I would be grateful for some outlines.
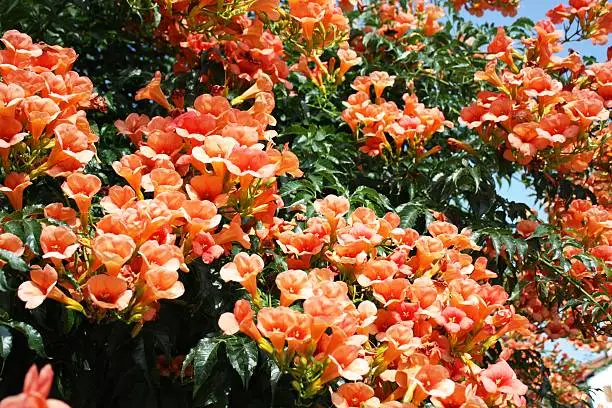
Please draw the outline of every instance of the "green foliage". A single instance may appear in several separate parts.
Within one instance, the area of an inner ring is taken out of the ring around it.
[[[249,339],[244,337],[230,337],[225,340],[226,355],[231,365],[241,378],[245,388],[247,387],[250,379],[253,374],[258,362],[258,348],[256,343]]]
[[[10,328],[21,333],[26,338],[29,349],[37,353],[41,357],[46,357],[42,336],[38,331],[28,324],[23,322],[15,321],[8,316],[4,311],[0,311],[0,325]],[[4,337],[8,338],[6,345],[6,356],[3,356],[4,360],[10,353],[12,342],[12,338],[9,332],[4,331],[3,336],[3,345],[5,341]],[[4,351],[4,344],[3,349]]]
[[[12,347],[13,340],[12,335],[8,328],[4,326],[0,326],[0,357],[4,360],[7,358],[11,351]]]
[[[211,338],[203,338],[198,343],[189,353],[186,357],[182,369],[181,374],[184,376],[186,368],[192,364],[193,367],[195,381],[194,386],[194,394],[197,394],[201,387],[211,374],[213,368],[217,361],[217,351],[221,343],[217,339]]]

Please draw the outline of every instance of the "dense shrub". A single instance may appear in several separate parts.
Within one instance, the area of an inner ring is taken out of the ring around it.
[[[519,19],[507,28],[471,23],[460,13],[517,15],[518,1],[374,1],[182,0],[0,1],[0,312],[0,396],[0,407],[60,406],[85,407],[235,407],[250,406],[421,407],[589,406],[588,393],[578,382],[584,369],[547,343],[560,338],[595,351],[608,349],[612,326],[610,269],[612,230],[610,190],[610,64],[563,50],[565,43],[590,38],[594,44],[607,44],[612,4],[606,1],[572,0],[549,11],[542,22]],[[500,184],[519,179],[535,194],[546,215],[500,195]]]

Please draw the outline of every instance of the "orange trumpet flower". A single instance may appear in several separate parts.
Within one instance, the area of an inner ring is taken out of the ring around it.
[[[178,272],[175,270],[171,270],[161,267],[157,267],[146,270],[145,279],[147,286],[152,292],[155,299],[175,299],[183,295],[184,291],[185,291],[184,286],[178,279]]]
[[[241,252],[236,255],[233,261],[223,266],[220,271],[221,278],[226,282],[232,281],[240,283],[254,299],[258,299],[257,288],[257,275],[264,269],[264,263],[262,258],[256,254],[251,255]]]
[[[87,175],[80,173],[75,173],[68,176],[66,180],[62,185],[62,189],[67,196],[75,201],[76,203],[82,218],[86,220],[93,196],[101,189],[101,181],[96,175]]]
[[[276,286],[281,290],[280,306],[289,306],[298,299],[306,299],[313,295],[311,283],[308,278],[308,274],[301,270],[290,270],[279,273],[276,278]]]
[[[38,407],[42,408],[46,407],[51,408],[70,408],[69,405],[59,400],[47,398],[51,390],[53,381],[53,371],[51,365],[47,364],[39,372],[36,365],[32,365],[27,373],[24,381],[23,392],[19,395],[8,397],[0,401],[0,408],[15,408]]]
[[[254,323],[253,319],[254,313],[248,301],[243,299],[236,301],[233,313],[228,312],[221,315],[219,319],[218,324],[222,331],[227,335],[231,335],[235,334],[239,331],[244,333],[259,343],[265,341]]]
[[[375,397],[374,390],[369,386],[360,382],[355,383],[346,383],[340,386],[337,391],[332,393],[332,402],[336,408],[360,408],[365,406],[368,407],[378,407],[380,403],[379,399]]]
[[[0,249],[3,250],[14,253],[17,256],[22,256],[25,251],[25,248],[20,238],[15,235],[11,233],[0,233]],[[7,263],[2,259],[0,259],[0,269]]]
[[[102,274],[91,277],[86,284],[86,289],[93,304],[103,309],[113,309],[122,310],[128,307],[130,300],[132,297],[132,291],[127,288],[127,283],[123,280],[121,278]]]
[[[144,166],[140,157],[134,154],[124,156],[118,161],[112,162],[112,167],[119,176],[123,177],[139,196],[141,196],[140,190],[141,186],[142,172],[145,167]]]
[[[169,111],[172,107],[161,89],[161,73],[158,71],[156,71],[152,79],[145,87],[138,90],[135,97],[135,100],[138,101],[145,99],[151,100],[157,103]]]
[[[25,189],[32,184],[28,175],[24,173],[20,173],[12,172],[7,175],[4,181],[0,186],[0,190],[8,199],[12,207],[16,210],[21,210],[23,206],[23,193]]]
[[[115,276],[119,274],[121,268],[132,256],[136,247],[135,242],[129,236],[106,233],[98,236],[92,241],[92,248],[97,260],[103,264],[110,275]]]
[[[76,301],[68,297],[56,286],[58,277],[57,271],[50,265],[45,265],[45,267],[34,266],[30,272],[30,280],[22,283],[18,289],[18,296],[22,301],[26,302],[25,307],[28,309],[33,309],[41,305],[44,300],[48,298],[53,299],[68,306],[69,308],[83,312],[82,306]]]
[[[40,237],[40,242],[41,248],[44,253],[43,258],[49,258],[56,262],[71,258],[79,247],[79,243],[77,241],[77,237],[69,228],[62,226],[57,226],[49,225],[43,227]]]

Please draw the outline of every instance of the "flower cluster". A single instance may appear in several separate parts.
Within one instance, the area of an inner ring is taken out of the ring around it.
[[[92,106],[94,95],[91,81],[70,69],[78,56],[73,49],[33,42],[29,36],[14,30],[5,32],[1,39],[5,49],[0,50],[0,190],[8,199],[13,208],[19,211],[22,207],[24,190],[37,178],[44,175],[63,177],[82,170],[95,154],[94,144],[98,138],[90,128],[84,109]]]
[[[183,20],[192,21],[194,10],[188,9],[183,11],[161,7],[164,12],[162,22],[156,31],[156,35],[179,49],[175,69],[176,73],[188,72],[199,63],[202,58],[221,63],[232,82],[251,82],[260,70],[270,76],[274,83],[283,83],[287,85],[288,68],[284,58],[283,42],[265,26],[262,19],[243,16],[236,16],[228,23],[218,26],[195,24],[185,24]],[[250,11],[264,12],[273,17],[278,18],[274,2],[269,2],[262,10],[263,2],[255,2]],[[197,12],[218,18],[218,14],[205,12],[206,8],[196,8]],[[207,82],[209,72],[204,72],[200,78],[201,82]]]
[[[590,171],[584,174],[575,174],[569,175],[568,179],[573,183],[591,192],[599,205],[603,206],[609,210],[612,208],[612,177],[609,164],[612,157],[612,139],[610,136],[612,133],[612,125],[609,125],[597,132],[596,137],[601,139],[603,142],[593,158]]]
[[[612,175],[606,171],[601,170],[592,172],[590,175],[578,178],[574,178],[572,181],[577,185],[579,185],[587,189],[593,193],[597,200],[598,204],[608,208],[612,207]]]
[[[561,32],[555,31],[551,22],[546,20],[536,24],[537,37],[523,40],[525,51],[522,55],[512,47],[512,41],[501,27],[487,50],[489,61],[485,71],[476,74],[476,79],[490,84],[495,91],[481,91],[475,104],[462,109],[460,122],[471,129],[475,129],[484,141],[503,151],[504,158],[537,169],[556,170],[563,173],[582,172],[587,169],[607,136],[609,128],[602,128],[609,117],[609,105],[610,63],[594,65],[586,70],[579,56],[575,53],[561,59],[553,54],[561,50],[560,40]],[[529,61],[521,69],[517,65],[518,61]],[[498,61],[503,61],[505,67],[498,69]],[[564,74],[569,77],[569,81],[563,79]]]
[[[379,34],[395,39],[401,38],[408,32],[412,30],[421,30],[425,36],[432,36],[441,30],[439,21],[445,14],[443,9],[433,4],[422,2],[408,2],[406,6],[405,10],[400,1],[395,1],[391,2],[384,2],[378,6],[377,12],[380,22],[376,29]]]
[[[547,17],[555,24],[567,23],[567,27],[566,31],[568,31],[575,25],[576,29],[571,38],[578,36],[581,39],[585,39],[590,38],[594,44],[604,45],[608,43],[608,36],[612,29],[612,3],[606,0],[570,0],[568,5],[560,4],[547,12]]]
[[[332,400],[336,407],[372,407],[417,406],[427,400],[438,406],[469,404],[494,406],[523,405],[527,387],[520,382],[508,364],[503,360],[483,368],[483,353],[507,332],[527,332],[529,322],[506,303],[508,295],[502,287],[488,283],[496,274],[488,270],[486,258],[474,259],[463,251],[479,249],[471,239],[469,230],[460,231],[450,223],[439,220],[428,225],[429,235],[420,235],[414,230],[400,227],[400,218],[392,212],[380,218],[370,209],[362,207],[350,212],[348,199],[329,195],[313,205],[318,216],[308,218],[301,216],[290,222],[279,221],[278,227],[264,245],[283,254],[289,269],[276,274],[274,291],[280,295],[279,303],[266,301],[259,293],[259,277],[265,274],[266,263],[259,254],[238,253],[219,273],[225,282],[238,282],[245,288],[251,301],[244,299],[236,302],[233,313],[224,313],[218,323],[228,336],[241,332],[252,338],[273,358],[280,368],[294,376],[293,386],[302,398],[312,398],[341,378],[347,382],[333,391]]]
[[[154,318],[159,307],[158,301],[162,299],[174,299],[183,295],[184,289],[177,271],[187,272],[184,253],[192,257],[192,246],[184,243],[200,240],[211,243],[213,254],[218,257],[223,253],[224,231],[216,235],[217,241],[209,234],[219,226],[221,219],[214,204],[205,200],[190,200],[176,188],[159,182],[156,172],[152,171],[155,199],[144,199],[139,188],[138,193],[130,186],[113,186],[99,204],[107,214],[90,227],[89,211],[93,196],[100,190],[101,182],[95,175],[72,174],[61,187],[65,194],[76,202],[81,217],[71,208],[58,203],[45,206],[45,217],[60,221],[66,225],[43,224],[40,240],[44,265],[32,265],[29,280],[20,285],[18,295],[28,309],[36,308],[48,297],[99,321],[106,316],[120,317],[130,322],[141,322]],[[167,172],[159,172],[161,179],[167,181],[173,177]]]
[[[288,13],[290,17],[289,27],[282,28],[293,34],[286,37],[285,41],[289,43],[294,47],[298,49],[302,55],[310,56],[319,55],[326,49],[334,45],[347,39],[349,28],[349,21],[343,13],[342,9],[338,6],[336,1],[324,0],[309,1],[303,0],[288,0],[289,9]],[[299,31],[294,28],[299,26]],[[298,34],[296,37],[294,33]]]
[[[566,207],[560,199],[552,205],[550,213],[550,222],[558,226],[564,235],[577,241],[584,249],[568,244],[563,247],[563,254],[567,261],[568,276],[580,286],[573,288],[574,298],[584,298],[585,294],[593,300],[605,304],[611,302],[612,282],[605,271],[612,261],[612,214],[606,207],[593,205],[589,200],[574,200]],[[563,337],[578,338],[585,335],[594,335],[593,331],[586,328],[583,321],[576,316],[571,308],[566,308],[567,300],[558,300],[552,305],[540,296],[542,284],[549,297],[554,299],[557,291],[561,286],[560,277],[549,269],[556,266],[534,265],[523,272],[522,278],[527,284],[521,294],[521,309],[535,321],[543,326],[546,333],[552,339]],[[520,235],[527,238],[531,236],[539,224],[531,220],[523,220],[516,226]],[[605,313],[597,319],[592,309],[596,306],[590,303],[592,325],[606,324],[609,317]],[[586,252],[600,263],[593,265],[581,257]],[[565,287],[564,291],[570,291],[572,287]],[[585,310],[588,302],[585,298]],[[600,332],[605,327],[598,327]]]
[[[278,20],[280,16],[278,8],[280,4],[280,0],[254,0],[209,1],[205,0],[197,1],[180,0],[171,2],[161,1],[156,1],[162,16],[159,33],[175,44],[182,40],[182,36],[186,33],[202,33],[206,39],[226,39],[236,38],[240,36],[244,27],[246,17],[249,13],[260,16],[265,19]]]
[[[338,65],[336,68],[336,58],[332,57],[327,61],[322,61],[319,55],[315,55],[308,57],[304,55],[300,55],[299,62],[291,67],[292,71],[301,73],[320,89],[325,94],[331,86],[332,88],[343,82],[346,74],[350,69],[362,63],[362,58],[358,56],[357,52],[349,47],[348,43],[345,42],[340,44],[337,54]]]
[[[553,204],[550,213],[550,221],[560,226],[564,234],[576,239],[582,244],[589,248],[594,248],[600,245],[612,245],[612,213],[609,208],[602,205],[593,205],[590,200],[576,200],[572,201],[566,208],[560,201]]]
[[[157,2],[162,12],[162,21],[156,32],[158,36],[180,50],[175,69],[176,73],[187,72],[204,58],[222,64],[230,80],[236,82],[252,82],[260,71],[267,74],[274,83],[282,83],[288,87],[292,86],[286,79],[289,73],[285,55],[285,47],[307,58],[317,57],[326,49],[344,40],[349,30],[348,19],[344,16],[340,7],[329,1],[289,1],[286,10],[282,9],[279,0],[260,0],[258,1],[198,2],[181,1],[169,3],[162,1]],[[206,71],[200,78],[205,84],[209,75]],[[271,21],[275,34],[271,31]]]
[[[398,158],[405,153],[418,160],[428,156],[439,150],[439,145],[427,151],[425,146],[435,133],[443,131],[445,127],[452,127],[452,123],[445,120],[443,113],[438,108],[427,108],[419,102],[417,96],[408,93],[403,95],[404,107],[402,111],[394,102],[387,101],[382,97],[386,87],[393,87],[396,78],[383,71],[376,71],[367,76],[360,76],[355,79],[351,87],[358,92],[349,97],[344,104],[346,108],[342,114],[342,119],[348,124],[358,140],[362,145],[359,150],[371,156],[386,155]],[[372,100],[372,89],[374,97]]]
[[[605,328],[605,322],[610,317],[597,306],[609,304],[612,287],[605,270],[610,262],[610,212],[607,206],[610,184],[608,174],[610,147],[609,106],[610,62],[585,66],[578,54],[572,53],[563,58],[554,55],[561,50],[562,32],[556,31],[552,22],[545,20],[536,24],[536,37],[523,39],[524,52],[514,49],[512,41],[501,27],[487,50],[488,63],[484,72],[477,73],[476,78],[493,86],[494,91],[480,91],[477,102],[461,111],[460,122],[478,133],[485,142],[503,151],[504,158],[526,166],[533,170],[555,171],[592,191],[602,205],[594,205],[588,200],[574,200],[568,205],[560,199],[549,203],[549,222],[558,226],[564,237],[562,252],[550,265],[536,263],[525,268],[520,279],[527,283],[521,293],[521,310],[531,317],[551,338],[568,337],[572,338],[591,337]],[[568,306],[567,293],[589,305],[590,322],[575,314],[575,309]],[[530,239],[538,224],[535,220],[520,222],[516,229],[522,238]],[[542,251],[547,254],[555,248],[545,246]],[[562,271],[558,259],[560,255],[565,261]],[[584,256],[595,258],[595,263],[586,261]]]
[[[557,403],[567,406],[587,406],[589,399],[588,393],[580,386],[583,381],[588,370],[585,364],[581,364],[561,349],[561,343],[552,343],[548,337],[542,334],[534,334],[527,336],[514,336],[504,341],[504,348],[503,355],[513,359],[520,358],[524,366],[528,367],[531,364],[541,366],[550,371],[550,375],[546,377],[544,369],[537,373],[535,369],[530,373],[525,373],[530,379],[530,386],[526,396],[528,400],[535,401],[542,398],[537,394],[549,388]]]
[[[267,127],[276,123],[271,115],[275,102],[271,92],[273,84],[267,75],[260,73],[252,86],[230,102],[224,97],[205,94],[195,99],[194,106],[181,113],[174,110],[172,116],[150,118],[145,115],[131,114],[123,121],[117,121],[116,125],[120,132],[129,137],[138,149],[135,154],[126,156],[112,166],[138,192],[141,187],[147,192],[160,193],[184,188],[191,200],[207,200],[213,202],[229,220],[236,215],[271,225],[273,216],[282,202],[277,193],[276,177],[285,175],[302,176],[297,157],[285,147],[282,151],[275,148],[272,140],[277,133]],[[160,88],[159,76],[137,94],[136,99],[150,99],[169,109],[170,104]],[[253,103],[247,111],[232,107],[252,99]]]
[[[140,324],[155,317],[161,299],[176,299],[185,292],[178,271],[188,272],[187,264],[198,258],[209,264],[228,251],[235,242],[249,249],[251,240],[245,232],[257,227],[260,233],[274,224],[273,216],[282,202],[276,192],[276,177],[287,174],[301,175],[296,157],[286,149],[279,151],[273,147],[272,139],[276,134],[266,127],[275,122],[270,113],[274,105],[271,79],[261,73],[253,87],[234,100],[235,105],[254,98],[251,108],[245,111],[234,108],[226,98],[202,94],[186,112],[172,107],[161,90],[161,78],[158,74],[148,85],[137,93],[136,99],[151,99],[172,110],[174,116],[149,118],[144,115],[132,114],[116,124],[119,130],[131,139],[138,150],[113,163],[112,167],[128,184],[124,186],[111,186],[99,203],[104,216],[96,220],[91,217],[92,201],[103,185],[98,176],[70,173],[61,187],[65,196],[74,202],[79,212],[58,202],[45,206],[40,243],[42,259],[31,267],[30,280],[21,284],[17,293],[29,309],[36,308],[47,298],[53,299],[96,320],[111,316]],[[0,234],[0,248],[21,257],[25,250],[20,239],[11,233]],[[232,221],[222,226],[223,216]]]
[[[483,16],[485,11],[499,11],[505,16],[515,16],[517,13],[519,5],[519,0],[451,0],[456,10],[458,11],[464,6],[469,13],[478,16]]]

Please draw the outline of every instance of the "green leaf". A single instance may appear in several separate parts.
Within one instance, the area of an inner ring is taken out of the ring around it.
[[[10,353],[12,348],[12,335],[10,331],[4,326],[0,326],[0,357],[6,359]]]
[[[217,361],[217,351],[220,343],[215,339],[211,338],[202,338],[194,348],[192,348],[186,357],[182,367],[181,374],[183,377],[187,367],[191,365],[193,366],[195,381],[193,395],[196,395],[199,390],[211,374],[212,369]]]
[[[75,326],[78,322],[79,317],[81,314],[71,309],[63,308],[61,318],[62,325],[62,329],[64,334],[68,334]]]
[[[396,210],[396,214],[400,217],[401,221],[401,226],[404,228],[410,228],[414,227],[418,219],[425,211],[421,205],[413,203],[407,203],[399,206]]]
[[[311,184],[307,180],[299,181],[296,180],[283,183],[281,190],[281,196],[286,197],[296,193],[299,191],[306,191],[310,193],[314,196],[316,192],[313,189]]]
[[[28,219],[23,221],[24,236],[25,244],[37,255],[41,255],[40,240],[40,236],[42,229],[42,225],[37,221],[32,219]]]
[[[35,204],[37,205],[33,205],[25,207],[22,211],[23,216],[27,217],[34,214],[41,215],[44,213],[44,207],[39,204]]]
[[[350,200],[353,205],[364,205],[368,206],[380,211],[391,210],[392,208],[388,198],[381,194],[377,191],[369,187],[365,186],[359,186],[350,197]]]
[[[0,259],[4,260],[12,269],[23,272],[27,272],[29,269],[27,264],[18,256],[14,253],[0,248]]]
[[[479,169],[476,167],[470,167],[468,170],[474,182],[475,188],[475,192],[479,192],[480,186],[481,178]]]
[[[273,359],[269,357],[266,357],[266,361],[265,366],[269,372],[269,376],[270,376],[269,380],[271,395],[272,403],[274,400],[278,383],[282,375],[282,373],[280,369]]]
[[[521,259],[524,258],[529,248],[523,237],[514,237],[511,230],[500,228],[486,228],[476,231],[473,235],[473,239],[477,242],[483,241],[482,238],[488,237],[492,243],[497,255],[500,255],[504,249],[508,256],[511,263],[515,263],[514,257],[517,256]]]
[[[40,356],[45,358],[47,357],[44,349],[44,345],[42,337],[40,333],[34,328],[28,324],[23,322],[9,321],[1,321],[0,324],[10,327],[22,333],[26,338],[28,346],[31,350],[35,352]]]
[[[10,290],[11,290],[11,288],[8,283],[6,279],[6,277],[3,270],[1,268],[0,271],[0,292],[6,292]]]
[[[24,238],[24,234],[23,225],[21,221],[19,220],[13,220],[5,223],[4,222],[3,229],[5,232],[13,234],[23,240]]]
[[[244,387],[246,388],[253,373],[257,365],[258,359],[258,348],[255,342],[245,337],[238,336],[234,337],[229,337],[226,341],[226,354],[230,363],[234,369],[240,376],[243,382]]]

